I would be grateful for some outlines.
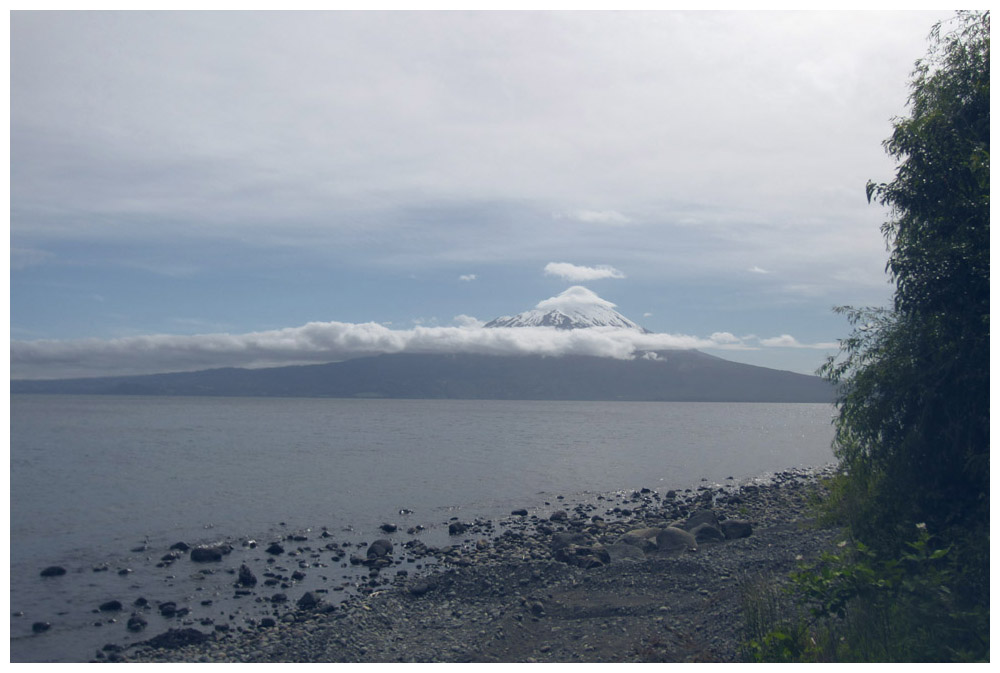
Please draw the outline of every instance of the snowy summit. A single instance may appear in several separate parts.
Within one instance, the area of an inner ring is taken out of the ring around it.
[[[501,316],[487,323],[485,327],[489,328],[502,327],[554,327],[558,329],[573,329],[599,327],[611,327],[637,330],[645,333],[649,331],[614,310],[615,304],[604,299],[585,287],[579,286],[572,286],[557,296],[539,302],[534,309],[511,316]]]

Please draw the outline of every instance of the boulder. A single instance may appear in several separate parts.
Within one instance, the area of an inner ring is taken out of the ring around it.
[[[449,524],[449,535],[461,535],[469,528],[468,524],[456,521]]]
[[[691,514],[682,526],[684,530],[690,531],[702,524],[708,524],[717,528],[719,524],[718,514],[713,510],[709,509],[699,509]]]
[[[436,584],[432,578],[422,578],[409,585],[408,590],[411,595],[416,596],[422,596],[435,588]]]
[[[224,549],[218,546],[203,546],[190,549],[190,557],[193,562],[214,562],[221,561],[223,557]]]
[[[396,532],[398,528],[396,524],[389,523],[385,523],[380,526],[381,530],[386,533],[392,533]]]
[[[661,529],[659,528],[644,528],[640,529],[635,529],[627,532],[616,541],[616,544],[623,544],[630,545],[637,548],[644,553],[649,553],[657,550],[656,538]]]
[[[554,554],[555,560],[586,569],[611,563],[610,554],[604,546],[596,542],[592,544],[582,545],[572,544],[558,549]]]
[[[619,541],[611,545],[606,548],[612,563],[630,559],[642,560],[645,556],[644,551],[637,546]],[[653,547],[655,550],[655,543]]]
[[[123,609],[123,606],[121,602],[117,600],[112,600],[101,604],[98,609],[103,612],[119,611]]]
[[[145,628],[148,624],[144,617],[137,613],[133,613],[127,622],[126,626],[129,631],[136,632],[140,631]]]
[[[317,607],[321,601],[311,592],[307,592],[297,601],[297,607],[301,610],[311,610]]]
[[[749,521],[741,519],[728,519],[721,522],[720,527],[726,539],[736,539],[750,536],[752,533],[752,526]]]
[[[177,607],[176,603],[172,601],[168,601],[160,604],[158,608],[160,613],[165,617],[171,617],[177,614]]]
[[[725,537],[720,529],[712,525],[703,522],[689,531],[695,538],[698,543],[713,542],[719,542],[724,541]]]
[[[683,553],[689,551],[696,551],[698,547],[696,539],[691,533],[676,527],[669,527],[660,530],[656,537],[657,546],[659,553],[671,555]]]
[[[393,550],[393,546],[391,542],[385,539],[379,539],[370,544],[367,550],[366,555],[368,559],[384,557],[392,554]]]
[[[183,629],[171,629],[143,643],[151,648],[168,649],[174,649],[204,642],[209,639],[209,635],[192,628],[187,628]]]
[[[35,633],[41,633],[46,631],[51,628],[51,623],[47,622],[34,622],[32,625],[32,631]]]
[[[241,586],[254,586],[257,582],[257,578],[251,570],[246,564],[242,564],[239,569],[238,574],[237,584]]]
[[[49,566],[41,571],[40,574],[43,577],[48,577],[61,576],[66,574],[66,569],[60,566]]]
[[[284,553],[284,548],[279,544],[275,542],[268,546],[265,552],[274,555],[279,555]]]
[[[549,520],[554,522],[559,521],[566,521],[569,517],[567,512],[563,510],[559,510],[554,512],[549,516]]]
[[[511,515],[518,516],[527,516],[529,512],[525,509],[521,508],[522,509],[516,509],[511,512]]]
[[[586,545],[592,542],[591,538],[583,533],[575,532],[564,532],[553,535],[552,540],[550,544],[553,551],[557,551],[568,546],[575,545]]]

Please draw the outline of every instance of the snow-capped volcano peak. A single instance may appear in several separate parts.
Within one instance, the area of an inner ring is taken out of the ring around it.
[[[573,286],[556,296],[539,302],[534,309],[512,316],[503,316],[486,323],[485,327],[528,327],[547,326],[559,329],[572,329],[598,327],[612,327],[637,330],[643,332],[649,332],[616,311],[615,304],[602,298],[587,288],[580,286]]]

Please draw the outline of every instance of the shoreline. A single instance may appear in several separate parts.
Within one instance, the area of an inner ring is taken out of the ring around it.
[[[821,478],[834,474],[831,467],[788,470],[739,484],[699,486],[662,494],[649,490],[611,493],[576,502],[557,498],[530,516],[525,509],[495,520],[455,521],[449,546],[429,547],[416,535],[402,535],[403,531],[377,532],[393,549],[378,545],[334,552],[311,539],[293,551],[270,554],[265,567],[286,569],[294,559],[328,552],[367,574],[346,597],[328,587],[308,591],[295,601],[276,589],[272,572],[270,588],[260,584],[236,586],[235,591],[261,609],[241,625],[180,622],[158,636],[153,628],[139,643],[104,646],[91,661],[164,662],[330,662],[736,661],[740,637],[739,584],[758,575],[782,577],[795,568],[797,560],[812,558],[831,546],[837,531],[808,527],[810,494]],[[748,520],[753,533],[715,541],[713,531],[698,531],[697,550],[659,548],[648,531],[686,524],[692,512],[710,508],[720,520]],[[639,540],[622,536],[644,528],[651,537]],[[154,607],[128,608],[142,620]],[[226,568],[238,585],[237,568]]]

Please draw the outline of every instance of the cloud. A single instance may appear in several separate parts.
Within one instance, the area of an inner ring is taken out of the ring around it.
[[[827,350],[839,348],[839,344],[831,342],[823,342],[812,344],[805,344],[801,343],[793,336],[786,334],[782,334],[781,336],[761,339],[758,341],[762,346],[771,347],[810,349]]]
[[[750,350],[754,345],[727,332],[717,332],[706,338],[680,334],[642,333],[633,330],[601,327],[573,330],[539,327],[483,329],[481,321],[465,315],[454,318],[458,326],[419,326],[398,331],[377,323],[314,322],[298,327],[241,334],[165,335],[133,336],[107,340],[98,339],[11,341],[11,377],[16,378],[55,378],[188,371],[218,367],[259,367],[330,362],[385,353],[469,353],[499,355],[584,355],[629,359],[649,351],[710,348],[728,350]],[[760,342],[765,345],[804,347],[788,335]]]
[[[467,282],[476,280],[477,278],[476,274],[466,274],[458,276],[460,281],[465,281]]]
[[[545,266],[544,271],[545,275],[556,276],[574,282],[613,278],[620,279],[626,276],[616,268],[606,265],[599,265],[595,267],[580,266],[563,262],[559,263],[551,262]]]
[[[756,265],[749,268],[748,271],[759,274],[768,274],[771,272],[760,267]]]
[[[583,306],[598,306],[610,309],[616,308],[616,304],[602,298],[587,288],[580,286],[572,286],[556,296],[540,301],[534,308],[544,310],[572,308]]]
[[[477,318],[463,314],[454,317],[453,321],[459,326],[468,328],[481,327],[485,324],[485,321],[480,320]]]
[[[605,210],[601,211],[591,210],[578,210],[570,212],[558,213],[554,217],[569,219],[587,223],[618,225],[629,224],[632,220],[620,212],[612,210]]]

